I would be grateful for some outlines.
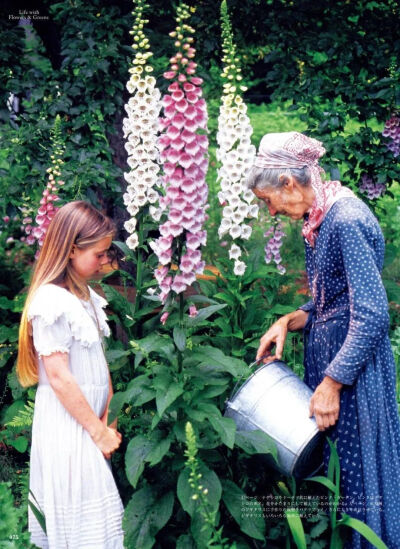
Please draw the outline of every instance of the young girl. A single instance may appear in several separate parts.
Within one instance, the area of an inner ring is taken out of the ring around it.
[[[108,252],[115,229],[113,222],[85,201],[74,201],[60,208],[51,222],[35,269],[21,321],[17,372],[21,385],[28,386],[38,383],[33,421],[30,463],[30,488],[45,516],[47,537],[30,509],[28,519],[32,542],[41,548],[60,549],[123,549],[122,515],[123,508],[108,459],[121,443],[121,436],[114,426],[107,426],[108,407],[112,396],[112,385],[102,345],[102,337],[110,334],[103,308],[107,302],[86,284],[108,260]]]

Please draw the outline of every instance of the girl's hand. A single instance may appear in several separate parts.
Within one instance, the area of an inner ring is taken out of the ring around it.
[[[106,426],[102,425],[102,430],[91,437],[97,446],[101,451],[106,459],[110,459],[112,453],[117,450],[121,443],[122,439],[122,435],[116,430]]]
[[[334,380],[328,376],[325,376],[321,383],[318,385],[313,394],[310,401],[310,417],[315,416],[315,417],[319,431],[324,431],[335,424],[339,417],[340,405],[340,392],[342,384]]]

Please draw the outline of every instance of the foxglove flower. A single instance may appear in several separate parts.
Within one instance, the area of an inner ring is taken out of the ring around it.
[[[281,264],[282,260],[280,253],[280,249],[282,245],[282,239],[285,234],[282,230],[282,226],[281,222],[277,217],[273,222],[269,229],[264,233],[264,237],[268,238],[267,243],[264,249],[265,253],[265,260],[268,265],[273,259],[275,263],[279,272],[283,275],[286,271],[285,267]]]
[[[361,178],[361,182],[359,186],[360,191],[367,194],[367,198],[371,200],[376,199],[383,195],[386,190],[386,185],[381,183],[375,182],[368,174],[363,174]]]
[[[400,115],[394,114],[386,121],[384,129],[382,133],[383,136],[388,138],[391,140],[386,145],[387,149],[390,150],[395,158],[400,155]]]
[[[194,29],[185,23],[194,9],[182,3],[177,9],[177,29],[169,35],[175,39],[176,54],[170,59],[170,70],[164,73],[164,77],[171,81],[167,93],[163,98],[163,116],[160,120],[161,134],[158,143],[164,174],[162,180],[166,195],[159,199],[159,207],[153,212],[163,218],[160,228],[160,237],[149,244],[158,257],[160,265],[154,273],[160,288],[159,298],[164,304],[171,290],[177,294],[182,292],[196,280],[196,274],[203,273],[204,263],[201,258],[200,247],[206,244],[206,231],[202,230],[206,217],[206,206],[208,195],[208,189],[205,178],[208,167],[207,152],[208,148],[206,103],[202,96],[202,79],[195,75],[197,64],[193,61],[195,50],[192,45]],[[170,267],[173,261],[179,268],[171,274]]]
[[[156,145],[158,129],[158,119],[161,107],[160,92],[156,86],[156,80],[150,73],[154,70],[148,61],[153,54],[149,50],[149,40],[144,36],[143,27],[148,21],[143,18],[143,12],[148,6],[144,0],[136,0],[135,9],[132,13],[135,18],[133,29],[129,32],[133,35],[133,43],[132,47],[135,52],[132,66],[129,70],[131,76],[126,86],[131,96],[124,108],[128,116],[123,119],[123,135],[126,140],[125,147],[128,154],[127,162],[130,170],[124,173],[124,177],[127,182],[127,188],[123,197],[127,210],[131,217],[123,226],[129,234],[126,243],[133,251],[138,246],[139,240],[136,230],[136,216],[143,207],[150,204],[150,213],[151,215],[159,198],[159,194],[154,188],[159,182],[159,166],[157,161],[158,153]]]
[[[55,204],[59,199],[57,192],[64,183],[60,178],[61,174],[61,167],[63,163],[62,157],[65,149],[62,138],[61,123],[60,115],[57,114],[51,136],[51,166],[47,169],[48,177],[48,181],[46,187],[43,191],[39,209],[38,208],[34,223],[32,217],[25,216],[22,222],[24,231],[27,236],[23,238],[27,244],[32,245],[37,242],[40,248],[43,244],[48,227],[58,208]],[[39,250],[35,253],[37,258]]]
[[[233,37],[231,24],[225,0],[221,3],[222,40],[223,60],[224,68],[221,76],[224,80],[222,100],[219,113],[217,139],[218,144],[217,159],[221,165],[218,171],[218,178],[221,187],[218,198],[223,207],[221,223],[218,230],[219,239],[227,235],[233,240],[238,240],[237,244],[233,243],[229,251],[229,257],[235,260],[234,274],[243,274],[246,268],[245,263],[237,260],[239,246],[243,246],[243,240],[249,240],[252,229],[248,223],[249,219],[258,217],[258,206],[252,203],[254,195],[245,185],[246,176],[253,163],[256,152],[255,147],[251,144],[250,137],[253,132],[247,112],[247,108],[240,93],[247,89],[241,85],[242,77]]]

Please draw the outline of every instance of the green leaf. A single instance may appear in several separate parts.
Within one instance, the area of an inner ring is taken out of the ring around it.
[[[123,406],[126,401],[126,391],[121,392],[117,392],[113,394],[112,398],[109,405],[108,416],[108,424],[111,424],[118,416]]]
[[[218,434],[220,434],[223,443],[227,446],[232,449],[234,445],[235,439],[236,425],[233,419],[224,417],[220,417],[210,416],[209,420],[211,424]]]
[[[177,539],[176,545],[176,549],[197,549],[197,545],[196,545],[195,541],[191,535],[183,534]]]
[[[237,305],[236,299],[234,297],[227,293],[223,292],[219,292],[214,295],[214,298],[216,298],[226,302],[226,303],[232,307],[236,305]]]
[[[241,360],[234,358],[225,356],[221,350],[210,346],[203,346],[200,348],[196,348],[191,355],[191,360],[195,360],[199,362],[200,365],[212,365],[216,370],[229,372],[233,376],[237,377],[243,373],[248,371],[248,366]]]
[[[184,329],[179,326],[175,326],[173,330],[173,338],[176,345],[179,351],[183,352],[185,350],[186,342],[186,333]]]
[[[160,497],[153,488],[147,486],[134,493],[125,510],[123,522],[123,527],[125,534],[124,541],[127,547],[134,547],[138,549],[151,549],[155,543],[155,535],[163,528],[170,518],[172,514],[174,501],[174,493],[170,491]]]
[[[326,477],[322,476],[317,476],[313,477],[309,477],[304,480],[320,483],[330,490],[335,494],[337,490],[336,486],[334,484],[331,480]]]
[[[4,425],[12,421],[15,417],[19,415],[19,413],[25,409],[25,401],[21,400],[16,400],[6,408],[6,411],[2,410],[2,421],[1,421]]]
[[[252,500],[249,514],[247,514],[243,511],[246,497],[245,493],[232,481],[225,479],[222,482],[222,499],[228,510],[243,532],[253,538],[263,541],[265,540],[265,521],[263,517],[263,511],[259,502],[255,500]]]
[[[160,417],[164,412],[184,391],[183,387],[173,382],[166,390],[157,390],[156,395],[156,401],[157,411]]]
[[[299,513],[298,509],[285,509],[285,515],[294,540],[298,549],[307,549],[307,545],[303,525]]]
[[[357,531],[366,539],[373,545],[378,549],[389,549],[388,547],[370,527],[358,519],[356,519],[345,514],[342,519],[338,521],[337,526],[344,525],[352,528]]]
[[[37,506],[32,502],[30,498],[28,498],[28,504],[42,529],[45,534],[47,535],[45,516],[38,503],[32,491],[30,489],[29,492],[32,497],[37,505]]]
[[[18,339],[18,325],[13,325],[15,326],[10,327],[3,325],[1,326],[0,327],[0,344],[2,344],[6,342],[16,342]]]
[[[200,309],[195,317],[191,318],[188,318],[187,323],[189,327],[191,327],[195,326],[206,319],[217,311],[222,309],[226,307],[228,305],[224,304],[219,304],[217,305],[211,305],[211,306]]]
[[[140,477],[143,471],[146,458],[152,449],[153,445],[153,442],[143,435],[138,435],[130,440],[125,455],[125,469],[127,477],[132,486],[135,488]]]
[[[208,489],[207,500],[211,511],[215,511],[218,509],[222,491],[221,483],[216,473],[208,468],[201,462],[200,463],[199,471],[202,476],[199,482],[203,487]],[[183,508],[190,516],[194,515],[195,511],[198,507],[198,502],[192,499],[193,491],[189,484],[189,479],[190,471],[186,466],[178,477],[177,486],[177,496]]]
[[[18,452],[22,453],[26,452],[28,445],[28,439],[24,436],[20,436],[15,439],[11,440],[7,439],[7,443],[15,448]]]
[[[156,392],[152,390],[147,388],[143,388],[140,392],[140,393],[136,398],[132,400],[132,406],[136,406],[134,407],[140,406],[152,400],[156,397]]]
[[[210,298],[203,295],[190,295],[189,302],[195,303],[208,304],[218,304],[218,302],[213,299]]]
[[[152,466],[160,462],[164,456],[165,456],[169,449],[172,441],[168,438],[166,438],[161,440],[153,446],[149,453],[147,454],[146,458],[146,462],[149,462],[149,466]]]
[[[311,529],[310,534],[311,538],[316,538],[320,536],[323,532],[325,532],[329,525],[329,521],[326,517],[322,517],[316,525]]]
[[[276,446],[272,438],[264,432],[260,430],[253,430],[251,431],[236,431],[235,440],[235,445],[239,446],[249,454],[271,454],[277,460],[277,451]]]
[[[130,350],[112,349],[106,351],[106,356],[108,364],[109,363],[111,363],[123,357],[128,356],[131,352]]]

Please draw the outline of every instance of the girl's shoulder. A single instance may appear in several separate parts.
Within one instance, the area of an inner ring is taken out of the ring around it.
[[[98,329],[96,324],[90,316],[90,311],[78,297],[67,290],[55,284],[49,283],[41,286],[37,289],[28,307],[28,321],[38,316],[44,325],[49,326],[53,325],[59,318],[64,317],[68,323],[74,336],[78,339],[89,344],[98,339]],[[99,295],[90,288],[90,297],[99,319],[100,329],[103,335],[109,335],[109,330],[106,317],[103,309],[108,303]]]
[[[49,283],[41,285],[35,292],[28,307],[28,318],[30,319],[37,315],[48,319],[50,324],[52,323],[60,316],[64,313],[71,313],[79,311],[79,299],[70,292],[64,288],[55,284]]]

